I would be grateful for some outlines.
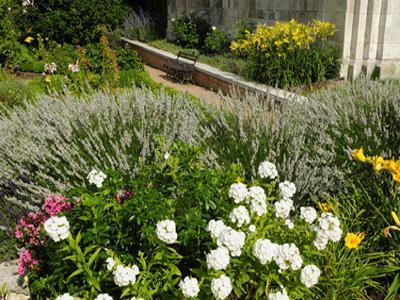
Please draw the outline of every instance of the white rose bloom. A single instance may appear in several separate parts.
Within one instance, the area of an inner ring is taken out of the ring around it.
[[[313,265],[307,265],[301,270],[301,274],[300,279],[303,284],[307,287],[309,288],[318,283],[318,280],[320,276],[321,272],[319,268],[317,266]]]
[[[268,300],[289,300],[289,296],[287,294],[286,290],[283,288],[282,290],[274,293],[273,292],[269,293],[268,298]]]
[[[227,248],[223,247],[218,247],[217,249],[213,250],[211,250],[209,254],[207,254],[206,258],[208,269],[222,270],[226,269],[230,262],[230,258],[229,251]]]
[[[56,300],[74,300],[74,297],[69,294],[70,293],[66,293],[62,295],[61,295],[56,298]]]
[[[220,236],[217,241],[218,246],[225,246],[229,251],[232,256],[236,257],[241,255],[241,250],[244,245],[246,236],[244,232],[240,231],[237,231],[229,227],[226,227],[222,232]]]
[[[283,197],[292,198],[296,191],[296,187],[294,183],[288,181],[284,181],[284,182],[279,183],[279,188],[280,192]]]
[[[136,277],[139,273],[139,268],[135,265],[132,267],[126,267],[122,265],[119,265],[114,272],[114,280],[115,284],[121,287],[126,286],[130,284],[134,284],[136,281]]]
[[[293,229],[294,227],[294,222],[292,220],[288,219],[285,220],[285,224],[289,229]]]
[[[92,184],[96,185],[97,188],[101,188],[104,181],[107,177],[108,176],[101,171],[93,170],[88,174],[87,178],[90,184]]]
[[[218,278],[216,278],[212,280],[211,285],[211,290],[214,296],[217,300],[222,300],[228,297],[232,291],[232,287],[230,278],[225,275],[222,275]]]
[[[157,223],[157,230],[156,228],[157,237],[162,241],[168,244],[173,244],[177,239],[176,226],[174,221],[170,220],[166,219],[168,220],[161,221]]]
[[[278,245],[274,243],[273,243],[268,239],[258,239],[255,243],[253,247],[253,251],[252,252],[255,257],[259,260],[261,264],[265,265],[267,263],[271,262],[276,257],[277,253]]]
[[[236,223],[238,227],[242,227],[243,224],[249,224],[250,222],[250,217],[249,213],[246,208],[247,207],[241,206],[234,208],[230,214],[229,217],[233,223]]]
[[[246,197],[248,193],[248,191],[246,185],[242,183],[236,183],[231,185],[228,194],[228,196],[233,199],[235,203],[239,203],[243,201]]]
[[[100,294],[94,299],[97,300],[113,300],[113,298],[107,294],[106,293],[104,294]]]
[[[275,165],[275,164],[272,163],[268,161],[265,161],[260,164],[258,169],[258,173],[261,178],[266,178],[275,179],[278,175],[277,169]]]
[[[65,216],[61,217],[60,217],[55,216],[50,218],[44,223],[44,228],[49,237],[56,242],[67,239],[69,235],[69,231],[70,225],[66,217]]]
[[[285,243],[287,244],[279,245],[277,248],[277,253],[275,259],[276,264],[278,265],[280,269],[284,270],[288,269],[297,270],[301,268],[303,261],[300,255],[300,254],[299,250],[295,244],[289,244]]]
[[[188,276],[183,279],[180,281],[179,286],[184,296],[188,298],[192,298],[197,297],[200,291],[198,283],[198,280],[195,278],[189,278]]]
[[[108,257],[110,258],[107,258],[106,263],[107,261],[107,270],[110,270],[108,271],[112,270],[115,265],[115,262],[113,258],[112,257]]]
[[[317,213],[315,209],[312,207],[300,207],[300,213],[301,219],[305,220],[306,222],[310,224],[314,222],[314,221],[317,217]]]
[[[285,197],[278,201],[274,203],[275,213],[276,217],[281,218],[287,219],[289,216],[291,211],[294,210],[293,201],[289,198],[287,198]]]
[[[256,230],[256,226],[254,225],[250,225],[248,229],[250,232],[255,232]]]
[[[220,235],[222,231],[226,228],[226,226],[223,221],[219,220],[215,221],[216,220],[210,220],[206,229],[207,231],[211,233],[212,238],[217,239]]]

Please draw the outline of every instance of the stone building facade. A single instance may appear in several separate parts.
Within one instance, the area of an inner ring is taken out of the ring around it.
[[[334,42],[343,50],[342,58],[341,76],[348,79],[356,78],[360,73],[379,76],[383,79],[392,78],[400,78],[400,0],[167,0],[168,14],[168,20],[172,19],[177,14],[194,12],[206,18],[213,25],[231,29],[238,20],[247,20],[259,23],[272,24],[276,21],[287,21],[293,18],[302,22],[318,19],[335,23],[338,29]]]

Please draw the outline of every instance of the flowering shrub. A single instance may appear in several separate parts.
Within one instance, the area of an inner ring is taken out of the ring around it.
[[[240,298],[247,294],[253,298],[292,299],[318,298],[326,292],[320,282],[330,281],[334,275],[323,271],[330,268],[330,253],[342,236],[341,223],[331,212],[319,212],[311,207],[297,207],[296,202],[296,185],[287,181],[277,183],[278,171],[272,162],[264,162],[260,165],[258,179],[246,185],[238,176],[236,184],[231,182],[242,172],[237,165],[228,170],[207,168],[198,159],[199,151],[177,143],[169,153],[157,152],[156,161],[143,169],[138,177],[130,180],[115,171],[91,171],[87,179],[90,187],[71,190],[67,197],[53,196],[46,200],[44,207],[39,213],[44,216],[39,223],[39,243],[30,244],[26,238],[20,260],[22,275],[29,276],[32,295],[42,297],[82,297],[86,299],[124,299],[135,297],[150,298],[182,298],[225,299],[229,297]]]
[[[327,43],[327,39],[333,36],[336,30],[335,25],[327,22],[315,21],[308,25],[299,23],[293,19],[290,22],[278,22],[273,26],[259,25],[254,32],[248,32],[243,40],[235,41],[231,43],[231,50],[238,55],[248,58],[249,62],[247,71],[247,75],[251,78],[270,85],[283,87],[288,86],[308,84],[315,82],[320,82],[338,75],[338,51]]]
[[[221,54],[227,51],[228,50],[229,42],[227,38],[226,33],[222,30],[216,27],[212,27],[212,31],[208,33],[205,39],[204,44],[205,51],[212,54]]]
[[[198,36],[196,24],[187,16],[183,15],[179,15],[171,20],[172,28],[172,32],[175,39],[175,43],[185,48],[196,48],[199,42],[199,38]]]

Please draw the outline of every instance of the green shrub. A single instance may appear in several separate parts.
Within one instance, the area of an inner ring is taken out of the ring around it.
[[[136,52],[131,49],[130,49],[129,45],[125,45],[124,47],[119,47],[117,50],[117,55],[118,65],[121,70],[130,70],[134,69],[138,71],[143,71],[144,69],[144,65],[141,59]]]
[[[15,18],[15,14],[14,13],[16,5],[15,1],[11,0],[1,0],[0,3],[0,66],[4,67],[12,57],[13,58],[19,51],[19,44],[17,40],[20,34],[14,22]]]
[[[172,33],[174,36],[174,42],[179,45],[185,48],[196,48],[199,43],[199,38],[196,25],[188,16],[183,15],[179,15],[171,20],[172,26]]]
[[[32,27],[32,32],[60,43],[70,43],[76,45],[78,44],[83,45],[89,43],[98,42],[101,35],[100,26],[105,25],[112,30],[121,24],[128,12],[127,7],[124,0],[107,0],[103,1],[91,0],[84,1],[76,0],[66,2],[59,0],[47,1],[37,0],[31,5],[21,8],[20,16],[17,20],[20,24],[22,31]]]
[[[213,27],[213,30],[209,33],[205,39],[204,44],[205,51],[208,53],[212,53],[221,54],[228,51],[229,42],[224,31],[223,31],[218,28]]]
[[[248,78],[273,86],[284,87],[310,85],[315,82],[322,82],[328,79],[337,77],[339,70],[339,51],[329,43],[327,39],[335,34],[336,28],[334,24],[326,22],[316,21],[310,24],[302,24],[292,20],[289,22],[278,22],[273,26],[259,25],[253,33],[248,32],[243,40],[231,42],[231,50],[239,56],[244,57],[248,59],[248,64],[246,70],[246,74]]]
[[[44,71],[44,67],[45,63],[43,60],[39,60],[38,56],[31,52],[28,48],[24,47],[23,46],[21,53],[15,58],[14,65],[16,64],[19,66],[19,70],[26,72],[43,73]]]

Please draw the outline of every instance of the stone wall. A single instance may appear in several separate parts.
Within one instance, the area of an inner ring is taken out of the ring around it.
[[[377,75],[383,78],[400,78],[400,0],[168,0],[168,8],[169,20],[177,14],[194,12],[208,19],[212,25],[223,27],[230,30],[238,20],[247,20],[262,23],[272,24],[277,21],[288,21],[293,18],[302,22],[306,22],[316,19],[333,22],[337,25],[338,31],[335,38],[335,42],[343,51],[343,58],[341,70],[341,76],[346,78],[353,79],[361,73]]]

